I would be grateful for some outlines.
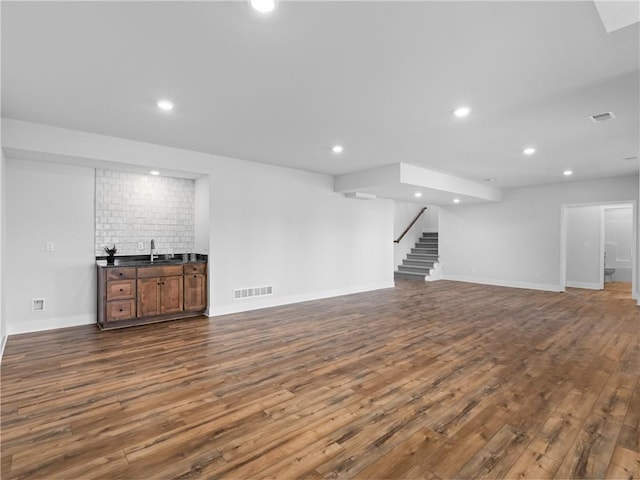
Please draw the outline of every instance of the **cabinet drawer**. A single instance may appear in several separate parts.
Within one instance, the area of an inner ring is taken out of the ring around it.
[[[135,299],[129,300],[123,300],[111,302],[107,302],[106,307],[106,321],[109,322],[125,320],[135,318],[136,314],[135,309]]]
[[[134,279],[136,278],[136,268],[130,267],[123,268],[111,268],[107,269],[106,276],[107,280]]]
[[[202,263],[198,263],[196,264],[186,264],[183,266],[184,270],[184,274],[194,273],[203,274],[205,273],[206,269],[206,264]]]
[[[131,280],[113,281],[107,282],[106,296],[108,301],[127,299],[134,298],[135,296],[135,280]]]
[[[164,266],[138,267],[137,271],[138,278],[147,278],[168,276],[183,275],[182,265],[166,265]]]

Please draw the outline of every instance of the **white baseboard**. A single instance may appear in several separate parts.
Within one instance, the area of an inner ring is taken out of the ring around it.
[[[556,292],[562,292],[563,290],[559,284],[553,284],[531,283],[527,282],[505,281],[487,278],[450,275],[446,275],[442,276],[444,280],[458,281],[463,282],[505,287]]]
[[[4,351],[8,339],[8,335],[4,335],[6,336],[1,337],[0,342],[0,364],[1,364]]]
[[[38,321],[7,323],[7,334],[12,335],[50,330],[90,324],[96,324],[97,320],[95,312],[94,314],[80,315],[70,317],[45,319]]]
[[[220,306],[212,306],[207,313],[209,317],[213,317],[218,316],[280,306],[308,301],[335,297],[396,287],[393,281],[341,289],[323,291],[306,294],[285,296],[285,297],[260,297],[238,301],[233,304],[229,304]],[[260,303],[251,303],[255,300]]]
[[[602,290],[603,288],[602,284],[591,282],[581,282],[567,281],[566,284],[567,287],[576,288],[588,289],[595,290]]]

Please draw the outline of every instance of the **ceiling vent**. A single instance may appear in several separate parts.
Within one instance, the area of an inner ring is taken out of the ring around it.
[[[614,113],[612,112],[603,112],[605,113],[594,114],[589,116],[590,119],[595,123],[601,123],[606,121],[612,119],[616,118]]]

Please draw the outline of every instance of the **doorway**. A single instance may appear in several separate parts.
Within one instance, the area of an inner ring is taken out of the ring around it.
[[[604,206],[604,288],[611,290],[632,293],[633,263],[633,209],[631,205]]]
[[[627,292],[629,297],[635,297],[637,277],[636,268],[636,213],[637,203],[633,201],[596,204],[562,205],[561,213],[561,289],[568,287],[598,290],[606,289]]]

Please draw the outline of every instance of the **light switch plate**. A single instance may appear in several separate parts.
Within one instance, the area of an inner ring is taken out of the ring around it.
[[[143,250],[144,248],[144,243],[142,242],[138,242],[138,248],[139,250]]]
[[[52,242],[46,242],[46,251],[50,252],[54,251],[54,243]]]

